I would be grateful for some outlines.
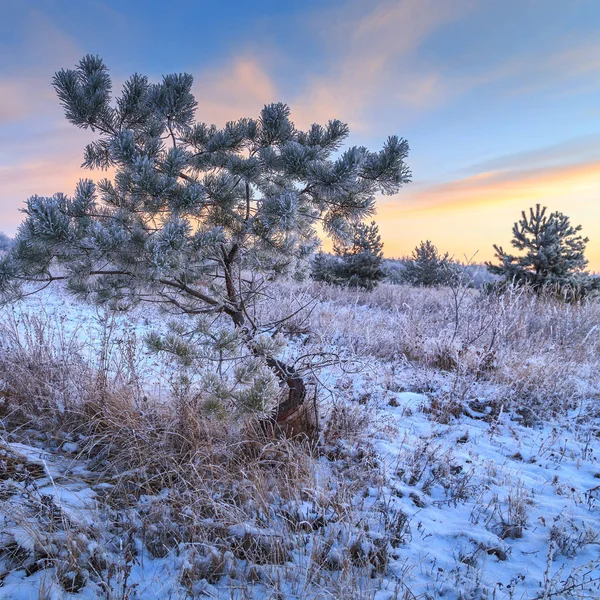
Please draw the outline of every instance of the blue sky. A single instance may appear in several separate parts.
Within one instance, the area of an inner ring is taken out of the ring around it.
[[[414,182],[396,196],[381,200],[378,217],[388,255],[402,255],[426,238],[459,257],[490,258],[494,242],[507,243],[520,210],[539,202],[569,215],[591,239],[588,251],[592,269],[600,270],[600,4],[598,0],[501,0],[287,1],[262,0],[219,3],[194,1],[4,0],[0,5],[0,229],[12,233],[20,220],[19,207],[32,194],[70,193],[80,175],[81,154],[88,137],[65,122],[49,81],[59,68],[71,67],[86,53],[100,54],[107,63],[117,85],[135,70],[158,79],[164,73],[186,71],[194,74],[199,120],[219,123],[242,116],[255,116],[265,102],[287,101],[298,126],[340,117],[351,125],[351,142],[378,147],[389,134],[396,133],[409,139]]]

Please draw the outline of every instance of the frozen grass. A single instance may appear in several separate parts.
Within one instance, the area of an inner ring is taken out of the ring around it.
[[[514,292],[490,297],[469,289],[419,289],[384,284],[371,294],[307,284],[282,283],[255,309],[260,322],[270,322],[290,339],[286,352],[318,390],[322,433],[318,444],[269,436],[253,418],[218,418],[203,411],[201,375],[158,362],[144,351],[141,339],[151,326],[164,327],[164,320],[142,311],[114,316],[71,303],[55,291],[3,310],[0,326],[0,420],[0,598],[280,598],[384,600],[422,598],[593,598],[599,596],[600,466],[599,415],[600,305],[591,301],[571,306]]]
[[[532,410],[539,416],[560,413],[577,406],[582,399],[599,397],[600,389],[597,373],[600,365],[600,303],[593,301],[571,304],[560,303],[551,297],[538,297],[513,290],[501,295],[488,295],[469,289],[437,289],[382,285],[370,294],[328,287],[316,289],[312,284],[299,289],[281,288],[276,295],[277,302],[267,307],[270,313],[276,305],[281,316],[306,299],[317,296],[322,300],[312,306],[309,317],[292,324],[291,328],[310,331],[309,337],[323,347],[336,347],[350,357],[377,361],[377,368],[386,365],[393,370],[404,369],[414,374],[430,368],[453,385],[452,396],[465,407],[465,401],[477,399],[477,382],[497,386],[495,402],[508,408]]]

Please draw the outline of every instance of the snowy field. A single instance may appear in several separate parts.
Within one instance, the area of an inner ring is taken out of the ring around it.
[[[474,291],[426,290],[384,284],[370,294],[292,283],[278,285],[276,302],[257,308],[263,320],[275,320],[306,304],[283,334],[289,339],[284,357],[305,367],[319,403],[321,435],[317,446],[282,439],[263,444],[248,419],[201,415],[202,372],[179,366],[147,351],[143,338],[152,330],[169,331],[172,318],[185,329],[192,318],[168,317],[144,306],[118,316],[78,303],[54,287],[1,311],[0,482],[0,598],[90,599],[210,598],[229,599],[499,599],[600,598],[600,306],[592,303],[576,306],[514,294],[492,299]]]

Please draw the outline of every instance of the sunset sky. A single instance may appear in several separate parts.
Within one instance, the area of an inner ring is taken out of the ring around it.
[[[388,257],[408,254],[420,240],[430,239],[441,249],[461,258],[476,255],[477,262],[492,257],[492,243],[509,244],[511,226],[522,210],[538,202],[569,215],[590,239],[587,253],[591,270],[600,271],[600,0],[301,0],[270,0],[207,2],[196,0],[0,0],[0,229],[12,235],[22,217],[18,210],[31,194],[71,193],[78,178],[88,175],[79,167],[89,135],[66,123],[50,82],[55,70],[72,67],[86,52],[100,55],[110,68],[116,88],[134,71],[156,79],[166,73],[186,71],[194,74],[198,121],[220,123],[244,116],[256,116],[266,102],[283,101],[290,105],[294,122],[300,127],[338,117],[351,125],[350,143],[377,149],[389,134],[398,134],[410,141],[413,181],[394,196],[380,199],[377,217]]]

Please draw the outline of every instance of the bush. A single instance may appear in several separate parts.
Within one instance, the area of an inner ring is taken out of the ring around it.
[[[546,215],[547,208],[537,204],[535,208],[529,208],[529,216],[523,210],[521,219],[513,224],[513,238],[510,244],[522,253],[515,256],[504,251],[502,247],[494,245],[499,264],[486,263],[491,273],[502,276],[502,285],[513,284],[528,287],[537,293],[552,291],[570,301],[581,297],[600,289],[600,279],[591,276],[586,270],[587,262],[584,253],[588,238],[584,238],[580,235],[581,225],[572,226],[568,217],[558,211]]]

